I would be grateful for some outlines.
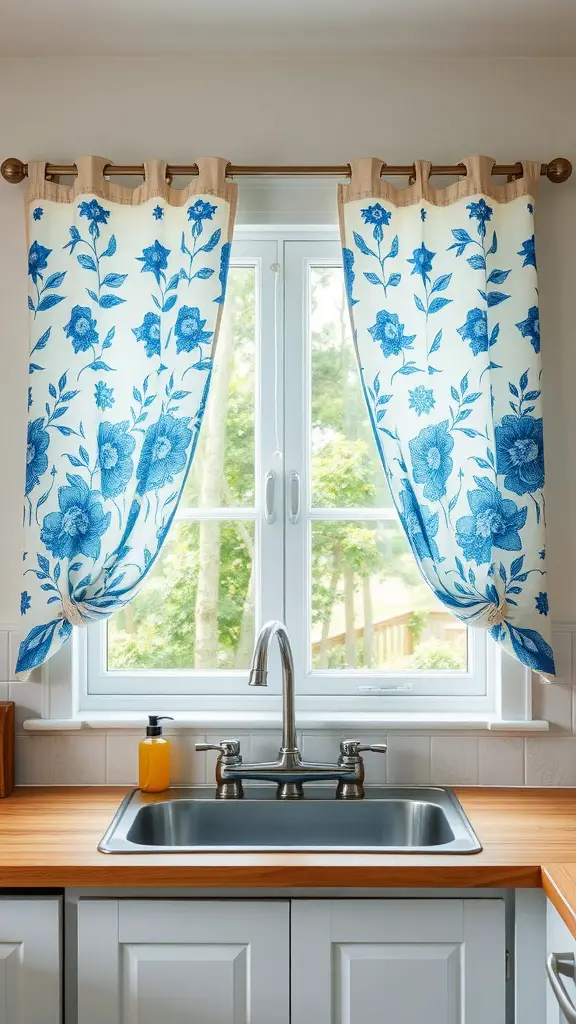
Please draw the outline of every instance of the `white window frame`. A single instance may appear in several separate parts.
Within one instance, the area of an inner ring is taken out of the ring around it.
[[[258,265],[263,279],[260,336],[276,340],[276,353],[272,344],[259,346],[256,403],[269,427],[256,436],[257,462],[255,511],[223,510],[217,514],[223,519],[254,519],[262,557],[269,553],[275,570],[262,577],[262,592],[266,594],[267,616],[286,620],[299,664],[310,644],[294,582],[293,566],[298,558],[310,565],[306,538],[309,506],[305,449],[301,430],[286,430],[284,465],[275,454],[274,419],[274,389],[266,382],[278,378],[279,423],[283,423],[284,372],[301,397],[302,407],[292,408],[291,423],[301,422],[307,406],[308,383],[303,360],[284,348],[284,328],[301,339],[306,331],[303,277],[310,265],[339,264],[339,238],[335,229],[279,229],[271,226],[236,230],[233,263]],[[246,672],[217,673],[139,672],[131,692],[118,693],[118,679],[136,678],[135,672],[106,673],[101,631],[97,625],[74,631],[73,642],[44,671],[51,681],[50,718],[66,709],[75,717],[165,711],[221,714],[231,712],[277,715],[281,707],[279,662],[274,657],[267,691],[248,688]],[[474,673],[426,673],[423,687],[421,674],[402,673],[400,689],[397,675],[364,670],[342,673],[297,671],[298,708],[320,723],[336,715],[446,716],[530,717],[529,699],[525,696],[527,674],[514,673],[513,699],[503,701],[500,681],[501,651],[482,631],[473,631],[469,649]],[[299,471],[304,485],[301,523],[287,525],[284,542],[284,482],[292,471]],[[276,523],[263,525],[263,480],[269,467],[276,473]],[[332,510],[333,517],[349,518],[350,510]],[[362,510],[362,519],[377,518],[368,510]],[[274,265],[287,268],[284,276],[276,274]],[[359,688],[368,684],[379,692],[364,692]],[[315,511],[312,518],[326,517],[326,510]],[[284,560],[278,558],[279,547],[285,543]],[[294,378],[303,374],[300,389]],[[218,693],[208,692],[217,681]],[[405,692],[405,683],[412,684],[412,692]],[[70,693],[70,675],[75,682]],[[260,625],[257,606],[256,629]],[[164,686],[159,693],[158,678]],[[286,592],[286,607],[281,593]]]

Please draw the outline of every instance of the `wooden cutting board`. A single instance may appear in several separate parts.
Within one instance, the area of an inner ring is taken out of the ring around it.
[[[14,701],[0,701],[0,798],[9,796],[14,788],[15,737],[14,708]]]

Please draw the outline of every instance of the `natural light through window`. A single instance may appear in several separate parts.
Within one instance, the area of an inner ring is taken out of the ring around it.
[[[366,668],[379,670],[434,669],[465,669],[467,665],[467,628],[440,604],[422,579],[392,505],[366,411],[353,347],[341,267],[311,267],[309,285],[309,349],[311,361],[311,420],[310,424],[312,509],[315,517],[311,523],[311,651],[313,668]],[[331,518],[323,519],[321,510],[329,507]]]
[[[270,672],[268,689],[255,694],[246,683],[256,632],[272,617],[286,621],[293,648],[297,691],[311,700],[411,698],[484,699],[487,693],[486,636],[465,626],[440,604],[422,579],[391,500],[362,393],[347,310],[339,245],[335,240],[268,236],[235,242],[213,378],[198,449],[170,534],[137,597],[109,620],[88,629],[86,706],[106,707],[105,698],[174,700],[174,708],[216,696],[265,701],[279,692],[279,671]]]
[[[255,457],[254,432],[256,287],[255,267],[231,267],[224,318],[218,341],[218,353],[199,444],[173,529],[159,559],[136,599],[111,619],[108,628],[108,668],[113,669],[247,669],[254,640],[254,577]],[[235,508],[235,519],[227,518],[227,509]],[[238,510],[245,509],[245,518],[237,518]]]

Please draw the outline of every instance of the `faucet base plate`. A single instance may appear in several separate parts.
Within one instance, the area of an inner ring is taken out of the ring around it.
[[[279,782],[277,789],[276,795],[278,799],[298,799],[303,798],[304,794],[303,784],[300,782]]]

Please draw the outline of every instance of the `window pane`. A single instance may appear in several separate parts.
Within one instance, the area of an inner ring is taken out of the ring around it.
[[[348,507],[387,508],[393,505],[377,451],[361,386],[351,334],[341,267],[312,267],[310,271],[309,341],[311,352],[311,457],[312,504],[317,507]]]
[[[182,500],[182,507],[254,507],[254,452],[256,313],[256,269],[252,267],[231,266],[229,276],[225,307],[218,341],[212,380],[198,447]]]
[[[421,577],[401,527],[395,521],[312,521],[312,599],[311,658],[313,668],[371,668],[377,670],[467,670],[467,629],[437,599]]]
[[[254,585],[253,570],[254,522],[248,521],[203,520],[179,522],[174,525],[160,556],[135,600],[111,618],[108,624],[108,669],[243,669],[248,667],[254,641]]]

